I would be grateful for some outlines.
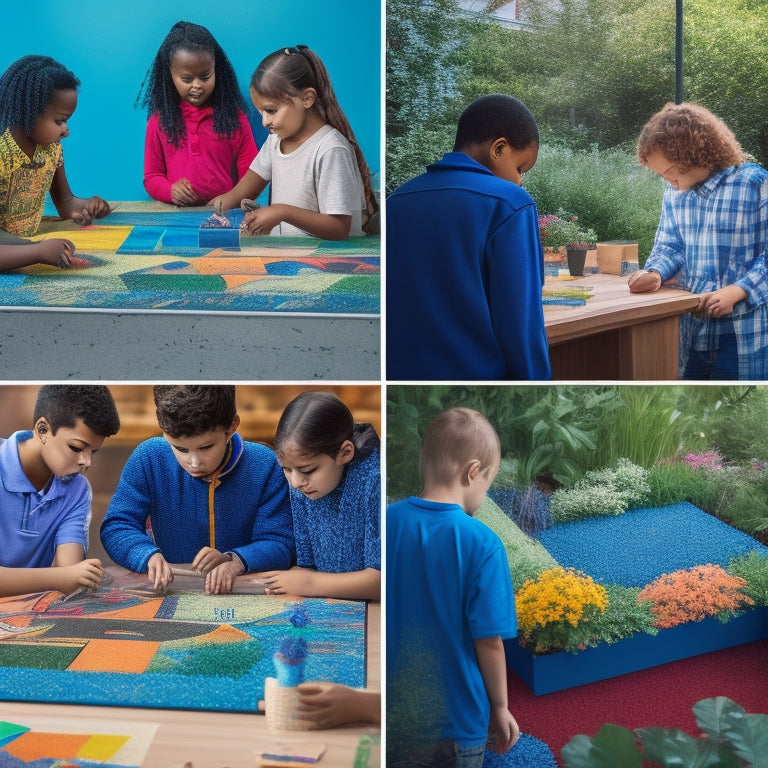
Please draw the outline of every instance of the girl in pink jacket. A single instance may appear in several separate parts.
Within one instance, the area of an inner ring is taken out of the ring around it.
[[[246,171],[258,150],[245,112],[246,104],[238,86],[234,70],[224,51],[206,28],[189,22],[177,22],[164,39],[144,82],[138,98],[149,113],[145,144],[144,187],[152,198],[180,206],[205,205],[210,199],[231,189]]]

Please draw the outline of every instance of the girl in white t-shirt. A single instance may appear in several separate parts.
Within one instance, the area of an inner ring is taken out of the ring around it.
[[[262,116],[262,123],[270,135],[240,182],[229,192],[210,201],[216,210],[226,210],[240,206],[242,200],[254,200],[271,182],[270,203],[245,214],[242,227],[252,234],[308,235],[330,240],[340,240],[366,233],[378,233],[378,205],[372,189],[370,172],[347,119],[337,101],[326,68],[316,54],[304,45],[291,48],[283,48],[264,59],[253,74],[250,84],[251,100]]]

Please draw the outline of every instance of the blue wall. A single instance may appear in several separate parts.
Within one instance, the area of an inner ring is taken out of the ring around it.
[[[127,0],[120,2],[81,0],[70,2],[39,0],[28,7],[20,2],[6,5],[2,10],[3,44],[0,53],[0,72],[24,54],[40,54],[52,56],[74,72],[81,82],[77,111],[70,123],[70,136],[63,142],[68,180],[76,196],[97,194],[109,200],[148,199],[143,186],[143,146],[147,112],[134,106],[141,84],[162,40],[176,21],[187,20],[207,27],[227,53],[240,80],[246,101],[249,77],[262,58],[280,47],[305,44],[316,51],[327,67],[339,101],[352,126],[373,173],[381,168],[381,6],[379,0],[282,0],[273,3],[262,0],[183,0]]]

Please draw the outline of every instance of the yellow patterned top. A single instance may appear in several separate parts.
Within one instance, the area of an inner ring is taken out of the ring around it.
[[[40,224],[45,202],[45,196],[50,188],[55,171],[63,164],[62,147],[58,142],[45,146],[37,146],[32,160],[24,153],[13,138],[9,127],[0,137],[0,227],[10,233],[19,236],[29,236],[35,234]]]

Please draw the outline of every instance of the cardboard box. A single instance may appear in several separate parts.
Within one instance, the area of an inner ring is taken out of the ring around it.
[[[628,263],[636,264],[639,260],[638,255],[638,244],[627,241],[605,241],[597,244],[597,255],[600,271],[604,273],[619,275],[626,274],[630,270],[623,268],[623,264]]]

